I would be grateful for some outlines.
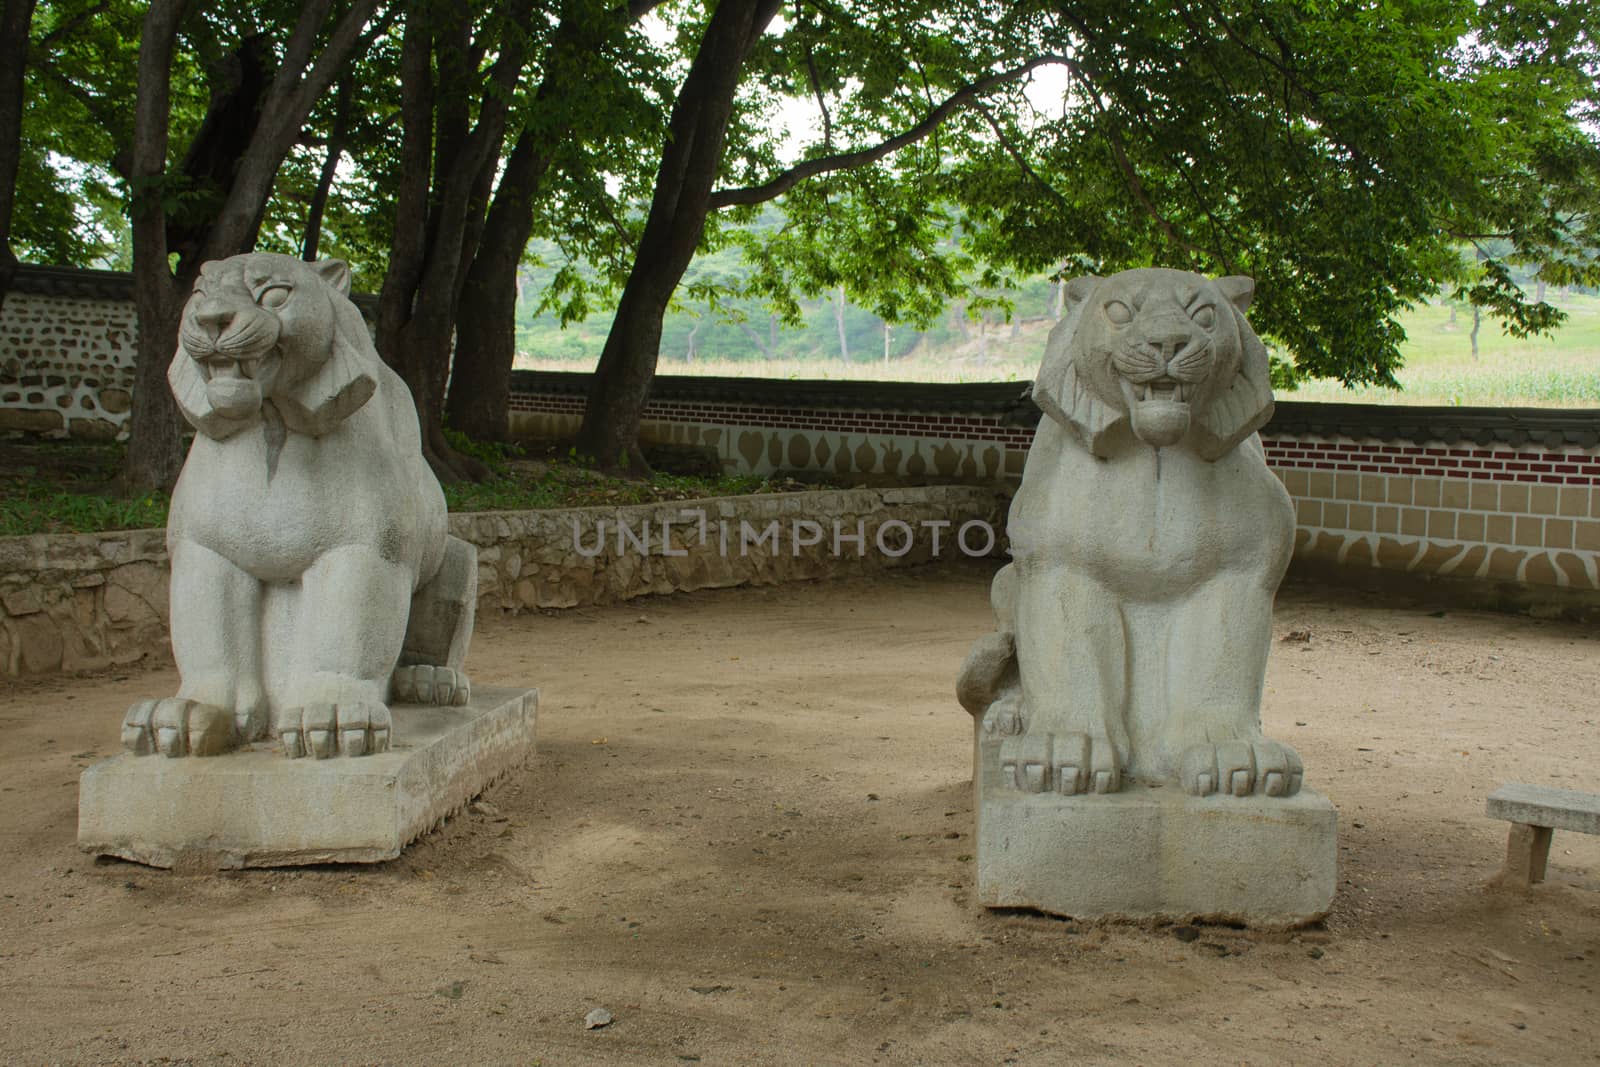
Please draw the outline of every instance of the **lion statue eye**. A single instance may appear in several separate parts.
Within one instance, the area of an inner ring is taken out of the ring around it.
[[[1114,324],[1120,326],[1128,325],[1133,319],[1133,311],[1128,305],[1118,300],[1111,300],[1104,306],[1104,311],[1108,319]]]
[[[1213,305],[1207,304],[1194,310],[1191,315],[1194,322],[1204,329],[1209,330],[1215,326],[1215,310]]]
[[[288,302],[290,294],[289,286],[273,285],[265,289],[258,298],[258,302],[261,306],[271,309],[281,308]]]

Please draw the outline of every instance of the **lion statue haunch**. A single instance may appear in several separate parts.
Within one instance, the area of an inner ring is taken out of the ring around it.
[[[477,579],[475,547],[447,534],[444,494],[421,454],[417,417],[407,386],[379,358],[358,309],[348,299],[350,273],[341,261],[304,262],[285,255],[252,253],[205,264],[182,315],[179,347],[167,375],[179,407],[198,432],[174,491],[168,524],[172,645],[182,681],[176,698],[135,703],[123,722],[123,745],[137,754],[212,755],[274,735],[288,756],[362,755],[387,749],[392,732],[388,701],[462,705],[470,692],[462,667],[473,626]]]
[[[1248,277],[1215,279],[1170,269],[1142,269],[1070,282],[1067,313],[1050,335],[1033,395],[1043,413],[1008,520],[1013,562],[998,573],[991,592],[998,631],[979,640],[962,668],[957,696],[988,733],[1002,735],[1001,774],[1023,792],[1114,793],[1130,778],[1176,782],[1192,794],[1289,796],[1300,789],[1303,765],[1293,748],[1262,736],[1259,709],[1271,634],[1272,600],[1291,555],[1294,519],[1288,494],[1267,466],[1256,431],[1272,413],[1268,355],[1244,316],[1255,287]]]

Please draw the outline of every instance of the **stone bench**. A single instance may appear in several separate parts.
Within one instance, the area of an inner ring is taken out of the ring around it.
[[[1512,824],[1509,835],[1505,868],[1499,879],[1501,883],[1525,888],[1544,880],[1553,831],[1557,829],[1600,835],[1600,795],[1520,783],[1506,783],[1487,797],[1486,812],[1489,817],[1508,821]]]

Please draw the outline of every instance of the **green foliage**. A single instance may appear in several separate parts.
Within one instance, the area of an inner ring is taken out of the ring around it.
[[[662,359],[812,359],[841,350],[831,302],[844,290],[843,339],[853,358],[881,359],[885,323],[911,327],[890,333],[893,359],[922,331],[935,343],[950,336],[952,312],[985,322],[1031,314],[1022,291],[1061,276],[1161,264],[1257,279],[1252,319],[1278,350],[1274,371],[1283,388],[1313,376],[1392,386],[1404,352],[1403,312],[1445,289],[1497,316],[1513,336],[1549,333],[1561,312],[1531,295],[1531,285],[1600,282],[1600,151],[1591,119],[1597,114],[1594,27],[1568,4],[1408,0],[1358,8],[1287,0],[1221,4],[1193,0],[1133,11],[1115,0],[1009,5],[904,2],[807,8],[757,50],[747,96],[811,97],[828,109],[822,132],[798,151],[803,159],[871,145],[913,125],[938,99],[977,77],[1040,55],[1071,56],[1066,96],[1053,108],[1015,82],[954,115],[934,134],[870,166],[813,178],[785,194],[778,209],[737,208],[712,227],[663,327]],[[616,265],[584,266],[581,241],[562,244],[563,266],[547,281],[529,276],[542,293],[568,295],[558,322],[535,313],[519,319],[519,348],[538,357],[593,362],[608,323],[596,315]],[[775,172],[749,152],[736,121],[725,167],[729,183],[756,183]],[[1463,263],[1463,243],[1480,254]]]
[[[480,483],[454,483],[444,485],[447,502],[452,511],[491,511],[627,505],[814,488],[789,481],[749,476],[727,476],[712,478],[655,473],[648,481],[606,477],[595,472],[590,465],[570,460],[522,465],[520,469],[502,472],[496,479]]]
[[[115,175],[118,155],[131,140],[133,84],[142,6],[130,0],[42,0],[35,6],[24,78],[24,109],[11,242],[20,259],[32,262],[127,269],[130,260],[123,209],[123,192]],[[182,107],[185,98],[180,84],[175,103]]]
[[[1282,0],[1187,0],[1131,7],[1120,0],[989,2],[985,0],[836,0],[787,8],[747,63],[718,177],[722,188],[761,184],[790,162],[871,147],[917,124],[934,105],[977,79],[1043,56],[1063,57],[1065,95],[1048,101],[1024,79],[992,90],[929,135],[872,164],[803,181],[774,206],[730,208],[714,216],[663,330],[664,359],[839,358],[842,340],[854,361],[900,359],[917,343],[1039,315],[1053,277],[1158,263],[1257,279],[1252,321],[1280,350],[1280,382],[1327,376],[1354,384],[1392,385],[1405,350],[1404,312],[1443,291],[1488,311],[1516,338],[1546,334],[1562,322],[1559,308],[1532,295],[1536,286],[1600,285],[1600,51],[1589,6],[1565,0],[1395,0],[1359,5]],[[631,266],[676,89],[711,4],[661,5],[656,29],[620,25],[608,0],[535,5],[533,57],[513,99],[507,149],[522,131],[561,131],[536,214],[517,345],[540,356],[592,362]],[[133,0],[40,0],[34,22],[14,241],[25,258],[125,266],[124,187],[116,176],[129,144],[142,5]],[[390,30],[343,72],[353,106],[324,224],[321,252],[351,261],[360,290],[380,287],[394,242],[393,192],[400,184],[399,33]],[[227,89],[227,55],[257,31],[275,64],[298,4],[225,2],[189,6],[173,82],[172,153],[189,145],[212,94]],[[341,111],[332,92],[315,107],[267,205],[259,247],[298,252],[309,204]],[[545,49],[556,24],[567,18],[612,26],[599,48]],[[213,212],[217,190],[170,181],[159,190],[181,216]],[[784,141],[775,127],[794,100],[812,101],[821,121],[815,136]],[[471,6],[477,43],[494,41],[503,10]],[[584,91],[541,95],[541,80],[559,73]]]
[[[0,536],[15,536],[40,533],[85,532],[162,527],[166,522],[169,501],[164,494],[154,493],[130,499],[126,498],[68,492],[44,484],[32,483],[8,488],[6,496],[0,503]]]
[[[0,536],[164,527],[170,501],[164,494],[150,494],[133,500],[107,495],[107,482],[121,466],[122,446],[55,442],[0,449]],[[495,467],[495,477],[483,483],[450,483],[443,486],[451,511],[521,510],[596,506],[613,506],[816,488],[784,479],[731,475],[712,478],[655,473],[648,481],[606,477],[574,458],[527,461],[517,446],[483,446],[448,431],[454,446]]]
[[[115,445],[85,445],[72,442],[0,445],[0,536],[158,527],[165,525],[169,500],[164,494],[154,493],[131,499],[110,495],[111,484],[121,466],[122,448]]]
[[[448,443],[457,452],[475,459],[482,463],[497,475],[504,474],[510,461],[523,455],[521,448],[516,445],[490,441],[477,441],[458,431],[452,429],[446,424],[443,432]]]

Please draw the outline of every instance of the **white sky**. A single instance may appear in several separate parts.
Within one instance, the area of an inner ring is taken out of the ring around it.
[[[802,145],[821,137],[821,113],[813,99],[806,97],[785,99],[774,117],[774,132],[782,135],[783,141],[777,152],[779,159],[787,165],[797,160]],[[1025,92],[1035,108],[1045,114],[1059,114],[1068,84],[1068,74],[1063,66],[1046,66],[1031,72]],[[653,11],[641,19],[640,28],[654,44],[664,47],[671,43],[674,33],[657,12]],[[782,33],[787,25],[783,17],[779,15],[772,20],[770,33]],[[892,136],[894,131],[886,131],[884,136]]]
[[[779,158],[787,164],[797,160],[802,145],[821,137],[821,113],[812,97],[784,99],[775,120],[778,127],[784,134],[784,140],[778,151]],[[1046,115],[1060,114],[1070,75],[1064,67],[1053,64],[1031,72],[1024,91],[1035,109]],[[885,131],[885,136],[892,136],[895,131]]]

